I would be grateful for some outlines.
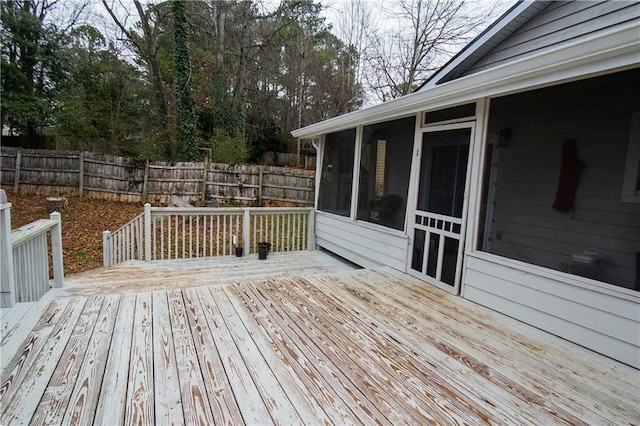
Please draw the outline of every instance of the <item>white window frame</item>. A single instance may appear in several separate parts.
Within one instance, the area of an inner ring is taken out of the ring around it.
[[[635,111],[631,117],[631,123],[629,135],[629,143],[627,148],[621,199],[622,202],[635,203],[640,203],[640,191],[637,187],[637,182],[640,171],[640,111]]]

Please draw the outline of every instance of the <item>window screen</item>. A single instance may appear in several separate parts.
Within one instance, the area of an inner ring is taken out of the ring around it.
[[[323,154],[321,179],[320,186],[318,205],[319,210],[337,214],[348,217],[350,215],[351,203],[355,147],[355,128],[343,131],[329,134],[326,135]]]
[[[401,230],[404,228],[405,213],[415,129],[415,116],[364,127],[360,167],[358,206],[357,219]]]

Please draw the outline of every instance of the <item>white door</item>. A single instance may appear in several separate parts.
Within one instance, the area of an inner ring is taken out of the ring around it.
[[[464,233],[467,207],[464,195],[466,190],[470,142],[473,137],[474,123],[460,123],[452,125],[434,126],[422,131],[422,145],[419,151],[419,178],[414,196],[416,208],[412,216],[411,243],[408,269],[411,274],[453,293],[459,292],[464,239]]]

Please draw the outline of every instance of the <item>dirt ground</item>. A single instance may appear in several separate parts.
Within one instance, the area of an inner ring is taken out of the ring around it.
[[[114,231],[144,211],[142,203],[124,203],[73,197],[67,197],[69,202],[67,207],[62,213],[62,233],[65,276],[102,266],[102,233],[106,230]],[[49,218],[49,213],[46,207],[46,195],[19,195],[7,190],[7,198],[11,205],[12,230],[39,219]]]

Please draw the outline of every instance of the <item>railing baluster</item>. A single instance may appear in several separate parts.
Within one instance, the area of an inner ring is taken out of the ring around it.
[[[200,232],[200,215],[197,215],[196,218],[196,257],[201,257],[200,254],[200,240],[199,236]]]
[[[164,246],[164,216],[162,216],[160,217],[161,223],[160,221],[161,226],[160,230],[161,238],[161,259],[164,259],[164,251],[165,253]]]
[[[223,249],[222,251],[223,255],[226,255],[226,251],[227,233],[227,215],[224,216],[223,229]]]
[[[209,215],[209,257],[213,256],[213,215]]]

